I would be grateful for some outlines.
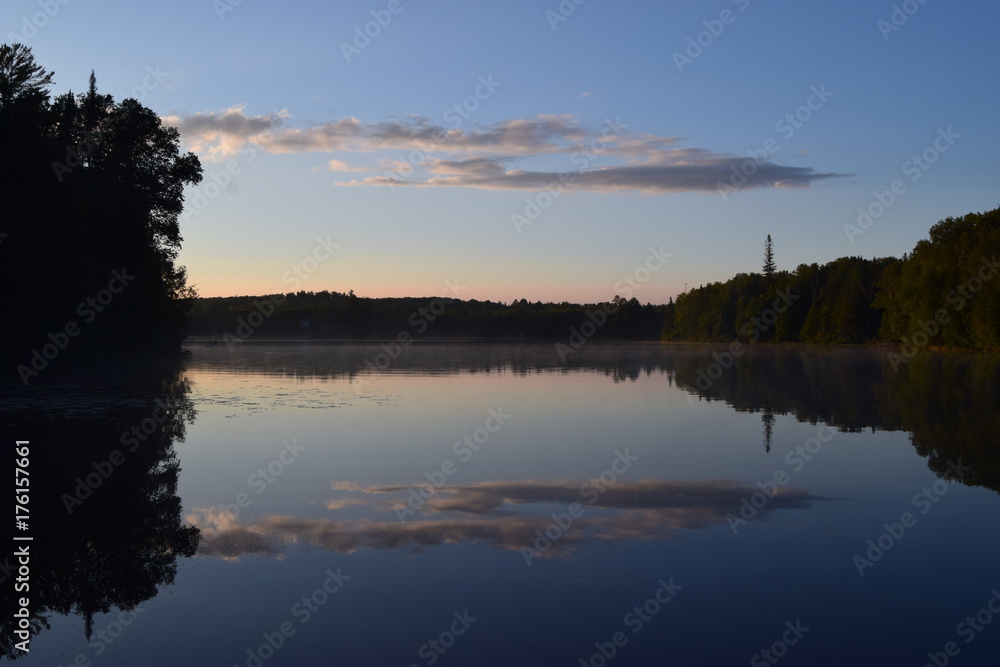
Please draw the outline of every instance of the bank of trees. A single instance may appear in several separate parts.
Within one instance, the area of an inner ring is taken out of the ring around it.
[[[919,242],[912,252],[900,259],[844,257],[825,264],[801,264],[793,271],[775,271],[770,239],[766,251],[764,272],[739,274],[725,282],[710,283],[682,294],[668,306],[662,334],[663,340],[837,343],[901,342],[905,345],[991,349],[1000,347],[1000,264],[1000,208],[984,213],[971,213],[959,218],[948,218],[931,227],[929,238]]]
[[[686,292],[666,305],[641,304],[634,298],[594,304],[531,303],[523,299],[507,304],[487,301],[425,298],[372,299],[334,292],[302,292],[268,296],[197,299],[194,305],[190,334],[207,336],[306,337],[345,339],[393,338],[402,331],[429,338],[567,338],[575,328],[587,338],[625,340],[714,341],[846,343],[897,342],[909,347],[1000,348],[1000,209],[943,220],[931,229],[930,236],[901,258],[843,257],[824,264],[801,264],[791,271],[777,271],[772,241],[767,241],[761,273],[741,273],[724,282],[715,282]]]
[[[880,281],[880,290],[873,306],[885,310],[879,337],[888,340],[897,340],[906,337],[919,337],[917,332],[923,332],[931,344],[962,348],[1000,348],[1000,218],[1000,208],[982,214],[972,213],[959,218],[947,218],[932,226],[928,239],[919,241],[910,255],[888,267]]]
[[[573,329],[585,328],[583,335],[588,338],[624,340],[658,340],[667,307],[660,305],[642,304],[635,298],[627,300],[619,296],[608,302],[587,304],[529,302],[523,298],[507,304],[499,302],[442,298],[369,298],[329,291],[301,292],[255,297],[221,297],[196,299],[192,313],[189,334],[222,338],[226,336],[265,338],[305,337],[339,339],[393,339],[403,331],[416,338],[536,338],[567,339]]]
[[[57,355],[71,357],[117,356],[127,352],[179,352],[193,291],[187,285],[184,270],[175,263],[182,239],[178,225],[184,186],[201,181],[201,165],[194,154],[180,154],[178,130],[163,126],[157,114],[131,98],[119,102],[99,91],[93,74],[84,93],[49,96],[55,75],[36,63],[29,48],[16,44],[0,46],[0,196],[4,211],[0,229],[0,277],[7,313],[1,356],[31,368],[32,351],[44,352],[43,361],[35,360],[34,368]]]

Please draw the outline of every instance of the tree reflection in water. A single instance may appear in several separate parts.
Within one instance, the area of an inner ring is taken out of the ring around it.
[[[103,373],[86,381],[65,382],[51,377],[27,387],[0,387],[0,409],[8,439],[30,440],[30,537],[30,591],[15,593],[16,568],[11,557],[0,563],[4,590],[0,612],[0,651],[11,660],[25,655],[13,647],[18,641],[14,616],[20,596],[30,598],[32,636],[48,628],[52,614],[83,616],[89,641],[95,615],[116,608],[127,611],[155,596],[160,587],[174,582],[178,556],[193,556],[199,539],[198,528],[182,524],[177,485],[180,469],[173,443],[183,441],[186,425],[194,421],[195,411],[189,396],[189,384],[176,365],[166,368],[148,368],[139,373]]]

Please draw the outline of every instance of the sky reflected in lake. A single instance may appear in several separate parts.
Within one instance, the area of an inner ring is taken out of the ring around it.
[[[72,384],[0,394],[9,428],[52,446],[73,431],[82,451],[75,462],[39,459],[52,482],[45,491],[53,533],[35,545],[55,562],[73,539],[157,562],[164,573],[133,587],[140,569],[81,550],[76,567],[38,585],[50,628],[40,628],[22,665],[69,665],[81,655],[93,665],[448,665],[755,664],[846,665],[924,664],[948,649],[955,665],[991,665],[1000,651],[1000,623],[983,622],[1000,610],[1000,538],[995,529],[1000,516],[996,357],[957,354],[924,354],[898,370],[876,349],[764,348],[727,360],[724,347],[588,344],[563,364],[550,344],[418,344],[404,350],[386,370],[372,371],[378,344],[248,343],[234,348],[198,346],[171,383],[76,387],[74,404],[99,406],[70,414],[46,407],[46,392],[65,395]],[[120,437],[170,395],[171,418],[143,443],[71,516],[59,499],[93,460],[126,441]],[[123,590],[68,590],[64,582],[94,579],[109,587]],[[115,512],[127,506],[157,508],[158,524],[141,511]],[[196,548],[182,547],[191,525],[197,529]]]

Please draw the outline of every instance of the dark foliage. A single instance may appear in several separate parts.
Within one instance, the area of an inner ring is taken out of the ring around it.
[[[0,225],[0,279],[8,311],[17,319],[4,329],[3,355],[16,364],[29,366],[34,353],[50,343],[59,346],[60,366],[75,359],[122,355],[129,352],[178,352],[193,291],[186,286],[185,273],[174,264],[182,240],[177,219],[183,204],[183,187],[201,181],[201,165],[194,154],[180,154],[178,130],[163,126],[157,114],[130,98],[119,102],[99,93],[92,74],[86,94],[66,93],[50,101],[52,74],[39,67],[27,47],[2,45],[0,49],[0,199],[3,215]]]
[[[768,274],[739,274],[724,283],[711,283],[680,295],[675,304],[668,305],[663,340],[837,343],[902,342],[904,346],[1000,349],[1000,269],[996,262],[1000,254],[1000,208],[985,213],[943,220],[930,229],[930,239],[920,241],[911,254],[900,259],[843,257],[823,265],[801,264],[793,271]]]
[[[190,335],[248,338],[247,331],[256,339],[299,337],[351,340],[372,339],[395,339],[402,332],[415,338],[534,338],[569,339],[574,328],[587,338],[627,340],[658,340],[666,307],[641,303],[635,298],[627,300],[619,296],[610,302],[594,304],[546,303],[516,300],[508,305],[498,302],[441,298],[368,298],[334,292],[301,292],[255,297],[221,297],[196,299],[192,313]]]

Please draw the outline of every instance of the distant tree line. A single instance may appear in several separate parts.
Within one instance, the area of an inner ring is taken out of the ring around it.
[[[402,331],[415,338],[568,338],[573,327],[578,330],[586,323],[598,322],[591,337],[600,339],[659,340],[666,306],[645,304],[618,296],[610,302],[587,304],[529,302],[523,298],[507,304],[499,302],[442,298],[369,298],[329,291],[301,292],[255,297],[216,297],[195,299],[189,331],[191,335],[241,339],[301,337],[340,339],[395,339]],[[588,316],[603,313],[606,318]]]
[[[1000,268],[1000,209],[941,221],[932,227],[929,237],[900,259],[845,257],[823,264],[801,264],[793,271],[777,271],[772,238],[767,237],[762,273],[740,273],[727,281],[711,283],[686,292],[665,305],[640,304],[636,298],[589,304],[527,302],[524,298],[508,303],[440,298],[368,298],[335,292],[301,292],[253,297],[219,297],[194,299],[189,334],[246,339],[301,337],[339,339],[391,339],[404,332],[415,338],[568,338],[574,330],[597,339],[719,342],[902,343],[904,351],[925,347],[1000,349],[1000,280],[994,280]]]
[[[667,306],[662,340],[687,341],[715,341],[835,343],[899,342],[905,350],[929,346],[984,349],[1000,349],[1000,260],[1000,209],[942,220],[931,228],[929,238],[918,243],[911,253],[900,258],[843,257],[825,264],[801,264],[793,271],[775,271],[771,238],[766,241],[764,270],[760,273],[741,273],[725,282],[715,282],[683,293]]]

